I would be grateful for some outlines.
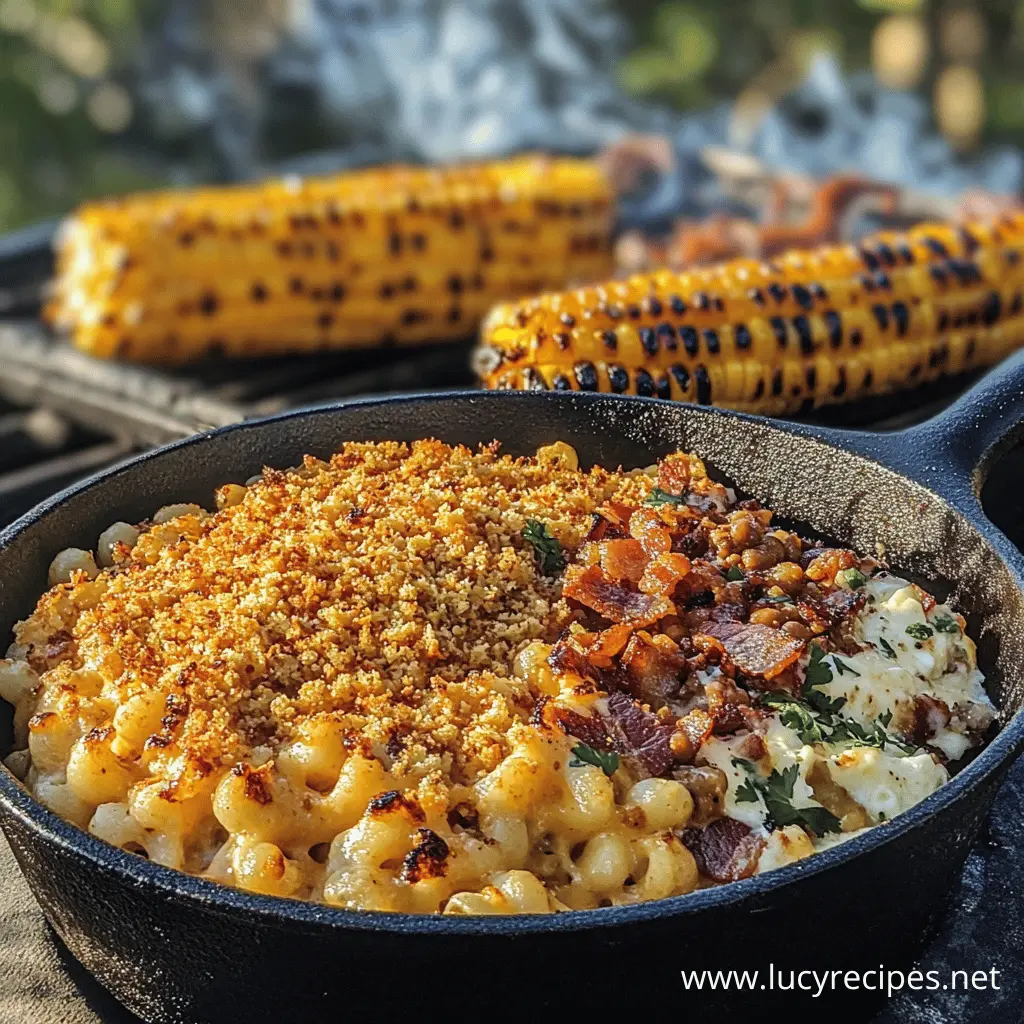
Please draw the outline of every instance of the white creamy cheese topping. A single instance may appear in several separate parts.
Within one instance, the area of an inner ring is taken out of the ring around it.
[[[813,684],[822,700],[808,702],[808,695],[780,707],[764,723],[759,745],[749,732],[710,737],[702,745],[698,761],[717,767],[727,776],[724,815],[744,823],[766,838],[757,871],[767,871],[844,841],[865,829],[812,835],[799,825],[773,823],[765,797],[766,786],[776,795],[788,793],[781,806],[821,814],[824,808],[815,796],[815,784],[825,802],[836,799],[822,785],[820,763],[837,786],[864,811],[872,826],[887,821],[929,796],[949,780],[948,770],[927,750],[915,749],[904,740],[915,725],[915,696],[926,695],[945,703],[953,714],[948,724],[935,717],[930,723],[936,730],[927,742],[951,760],[962,756],[997,714],[983,688],[973,643],[962,631],[961,621],[948,606],[937,604],[926,612],[927,595],[907,581],[884,572],[865,583],[866,604],[853,622],[853,636],[864,648],[855,654],[816,654],[820,667],[814,672],[832,680]],[[755,762],[749,751],[766,750]],[[814,833],[814,822],[803,822]],[[967,735],[968,722],[976,735]],[[857,823],[857,814],[844,821]]]
[[[841,714],[869,727],[881,716],[891,716],[888,730],[896,733],[913,730],[915,695],[923,694],[944,702],[955,713],[950,723],[939,728],[929,742],[952,761],[962,756],[971,744],[964,732],[966,718],[977,724],[991,723],[997,713],[982,686],[984,676],[977,670],[974,643],[961,630],[959,619],[948,606],[936,604],[927,614],[921,600],[924,593],[903,579],[889,574],[880,574],[866,583],[867,604],[855,620],[855,637],[869,647],[855,654],[838,656],[843,665],[836,667],[834,654],[824,659],[833,669],[833,681],[819,688],[829,697],[846,699]]]

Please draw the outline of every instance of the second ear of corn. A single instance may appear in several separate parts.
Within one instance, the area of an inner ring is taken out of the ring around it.
[[[430,341],[472,336],[485,312],[499,300],[611,274],[612,190],[595,161],[528,156],[506,161],[447,168],[389,167],[308,180],[286,179],[260,185],[147,194],[82,206],[65,224],[58,246],[58,270],[47,318],[92,356],[180,364],[214,351],[243,356]]]
[[[476,365],[486,386],[496,388],[603,391],[677,399],[769,414],[788,413],[916,385],[949,374],[992,364],[1024,343],[1024,214],[1012,214],[991,223],[924,225],[904,233],[882,232],[858,244],[790,252],[770,263],[742,259],[690,272],[661,271],[500,305],[486,319]]]

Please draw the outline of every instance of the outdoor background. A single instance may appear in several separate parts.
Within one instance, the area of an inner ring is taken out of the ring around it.
[[[869,69],[884,88],[913,91],[923,102],[895,107],[880,146],[888,152],[920,134],[928,139],[935,173],[906,160],[880,165],[880,177],[932,177],[930,187],[950,192],[966,179],[951,170],[993,152],[982,178],[992,190],[1019,189],[1022,163],[1014,151],[998,144],[1024,145],[1024,0],[967,3],[938,0],[730,0],[656,3],[651,0],[485,0],[456,4],[440,0],[168,0],[0,0],[0,232],[66,210],[81,198],[162,184],[255,176],[296,153],[322,153],[322,167],[394,158],[449,159],[544,144],[586,149],[622,130],[687,125],[664,112],[717,110],[730,145],[750,146],[768,111],[818,63],[818,91],[836,87],[838,68],[853,91],[835,101],[849,106]],[[797,112],[797,129],[812,136],[822,128],[806,105]],[[778,138],[758,146],[784,163],[793,147]],[[835,152],[826,168],[870,158]]]

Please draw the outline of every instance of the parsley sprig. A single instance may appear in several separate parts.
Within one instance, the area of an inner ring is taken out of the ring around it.
[[[738,758],[733,760],[733,765],[743,768],[747,775],[746,781],[737,788],[735,795],[736,802],[756,802],[759,796],[764,802],[767,813],[766,823],[773,830],[797,824],[818,836],[841,831],[841,820],[824,807],[795,807],[792,802],[795,783],[799,775],[799,767],[794,764],[784,769],[781,773],[774,769],[767,777],[762,776],[752,762]]]
[[[587,764],[600,768],[607,776],[613,775],[619,766],[619,757],[617,753],[613,752],[604,753],[584,743],[580,743],[571,749],[575,757],[569,763],[570,767],[582,767]]]
[[[778,709],[781,722],[797,733],[803,743],[812,745],[816,743],[845,744],[852,746],[875,746],[881,749],[888,744],[907,754],[913,753],[916,748],[903,743],[886,732],[892,717],[891,712],[885,712],[868,727],[839,713],[847,702],[845,697],[830,698],[818,688],[833,682],[834,674],[823,650],[814,642],[810,646],[810,657],[799,699],[787,693],[774,692],[764,695],[765,702]],[[851,666],[834,654],[830,657],[840,675],[850,674],[859,675]]]
[[[667,505],[672,505],[679,506],[685,504],[685,496],[673,494],[655,486],[644,500],[644,504],[649,506],[656,507]]]
[[[542,572],[546,575],[552,575],[565,568],[566,562],[560,543],[551,534],[546,524],[534,519],[527,519],[522,535],[533,547],[536,558]]]

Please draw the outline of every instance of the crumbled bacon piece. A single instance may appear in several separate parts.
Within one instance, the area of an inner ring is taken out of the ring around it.
[[[563,592],[564,596],[575,600],[613,622],[628,622],[637,627],[652,624],[664,616],[675,613],[675,608],[671,601],[663,597],[655,597],[630,590],[621,584],[607,579],[599,567],[593,566],[585,568],[570,566],[567,571]]]
[[[750,701],[749,695],[737,686],[733,680],[723,674],[707,683],[704,688],[708,704],[708,712],[715,721],[714,731],[718,733],[726,733],[735,731],[743,725],[744,720],[739,710],[742,706],[749,705]]]
[[[647,507],[642,507],[633,512],[629,521],[629,531],[631,536],[640,542],[645,552],[652,558],[656,558],[660,555],[671,551],[672,543],[672,538],[661,517],[657,510]]]
[[[633,506],[612,499],[598,508],[597,513],[614,531],[606,528],[606,535],[619,536],[625,536],[627,531],[630,518],[634,510]]]
[[[619,623],[595,635],[585,644],[584,651],[586,658],[592,666],[601,669],[611,667],[613,658],[620,653],[630,640],[632,632],[632,626],[628,623]]]
[[[609,739],[605,721],[597,716],[588,716],[569,708],[548,701],[541,710],[540,724],[549,728],[559,727],[567,734],[597,749],[608,749]]]
[[[654,776],[663,775],[671,766],[675,758],[669,743],[674,727],[643,708],[625,693],[616,691],[609,694],[606,702],[608,717],[609,732],[613,740],[614,748],[622,754],[636,759]]]
[[[704,741],[711,735],[715,722],[711,715],[702,708],[694,708],[676,722],[675,729],[670,744],[673,753],[680,762],[691,761]]]
[[[686,665],[686,659],[675,644],[663,636],[656,639],[669,643],[655,642],[647,633],[639,633],[632,636],[621,658],[621,663],[626,672],[627,686],[632,695],[655,710],[664,706],[668,698],[678,692],[680,685],[680,675]]]
[[[677,585],[691,570],[691,562],[685,555],[668,551],[647,564],[638,583],[640,591],[653,596],[671,596]]]
[[[808,578],[817,582],[825,581],[829,583],[833,583],[837,572],[853,567],[857,564],[857,556],[851,551],[847,549],[829,548],[814,548],[803,553],[800,563]]]
[[[816,587],[812,590],[809,586],[800,596],[797,602],[797,608],[807,623],[821,632],[840,624],[860,610],[866,601],[866,594],[861,590],[854,591],[838,589],[824,596]]]
[[[627,580],[635,584],[640,582],[650,559],[639,540],[628,538],[603,541],[600,545],[600,555],[601,567],[609,578],[620,580]]]
[[[754,872],[765,841],[752,832],[746,824],[731,818],[718,818],[702,829],[686,829],[681,839],[693,855],[700,873],[704,876],[718,882],[734,881],[751,876]]]
[[[677,496],[685,493],[690,484],[691,476],[690,458],[682,453],[673,453],[658,463],[658,485],[663,491]]]
[[[728,621],[708,623],[705,628],[705,633],[720,642],[726,655],[737,670],[748,676],[762,677],[767,680],[772,678],[799,659],[804,647],[804,641],[766,625]]]

